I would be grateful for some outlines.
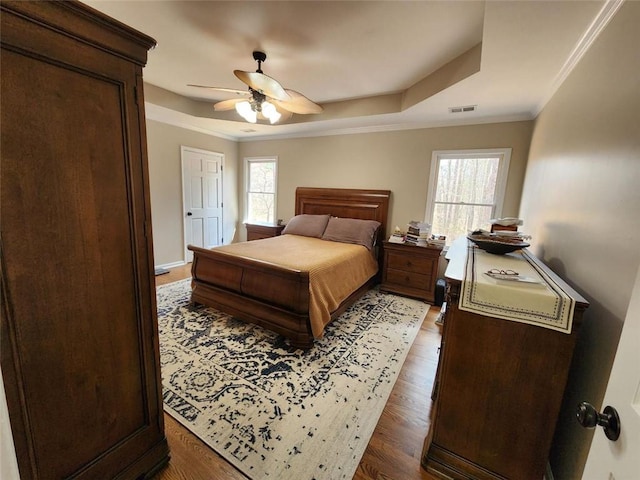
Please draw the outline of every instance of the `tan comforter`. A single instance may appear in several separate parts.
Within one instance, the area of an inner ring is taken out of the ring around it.
[[[216,247],[215,250],[234,255],[254,258],[260,260],[279,264],[286,267],[309,272],[310,284],[310,298],[309,313],[311,326],[314,337],[321,337],[325,326],[329,323],[331,313],[354,291],[362,285],[377,272],[378,266],[370,251],[363,246],[323,240],[315,238],[287,234],[277,237]]]

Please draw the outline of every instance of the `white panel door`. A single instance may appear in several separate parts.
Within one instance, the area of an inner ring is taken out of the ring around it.
[[[636,480],[640,478],[640,268],[637,275],[631,298],[602,407],[609,405],[616,409],[620,417],[620,437],[615,441],[609,441],[599,426],[593,439],[583,475],[583,480]]]
[[[222,171],[224,158],[222,154],[182,146],[183,194],[184,228],[185,248],[185,262],[191,262],[193,258],[192,252],[187,249],[187,245],[193,245],[205,248],[210,248],[222,244]]]

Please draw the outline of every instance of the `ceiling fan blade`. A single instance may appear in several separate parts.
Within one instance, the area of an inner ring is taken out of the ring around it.
[[[247,90],[242,90],[220,87],[208,86],[200,85],[188,84],[187,86],[217,90],[218,91],[233,93],[240,95],[246,96],[252,94]]]
[[[236,104],[246,100],[247,99],[239,98],[233,98],[235,99],[231,99],[218,102],[214,104],[214,110],[217,111],[225,111],[234,109]]]
[[[274,79],[268,76],[258,72],[249,72],[237,70],[233,70],[236,77],[253,89],[258,91],[271,98],[279,100],[286,101],[290,99],[289,95],[281,85]]]
[[[292,100],[285,100],[287,101],[274,100],[275,104],[291,112],[299,114],[317,114],[323,112],[323,107],[310,100],[301,93],[287,89],[286,91]]]

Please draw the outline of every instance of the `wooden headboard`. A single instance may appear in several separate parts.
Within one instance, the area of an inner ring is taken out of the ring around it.
[[[386,237],[388,213],[391,190],[374,190],[350,189],[297,187],[296,192],[296,199],[295,214],[328,214],[336,217],[375,220],[381,223],[376,244],[380,246]]]

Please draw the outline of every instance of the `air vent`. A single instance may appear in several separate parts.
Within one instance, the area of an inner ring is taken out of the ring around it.
[[[245,129],[241,130],[242,132],[247,133],[252,133],[258,131],[254,129],[252,129],[248,128],[250,129]]]
[[[473,112],[477,109],[477,105],[471,105],[467,106],[449,107],[449,112],[452,113],[464,113]]]

